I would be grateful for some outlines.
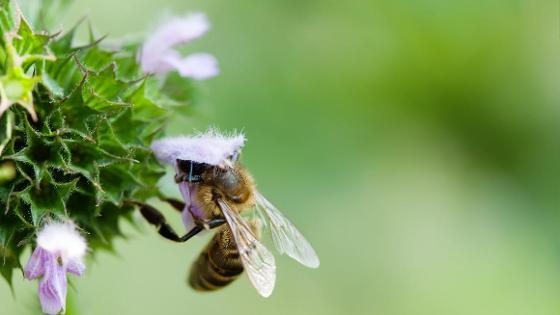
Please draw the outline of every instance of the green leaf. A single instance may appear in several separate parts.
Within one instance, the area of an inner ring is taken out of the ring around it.
[[[168,111],[162,107],[156,104],[150,97],[146,95],[146,88],[147,82],[145,79],[140,86],[126,99],[133,104],[133,112],[134,118],[140,120],[148,122],[152,121],[156,117],[166,118]]]
[[[14,15],[12,6],[10,0],[0,0],[0,33],[4,34],[15,29],[15,23],[13,17]],[[3,35],[2,37],[2,42],[3,40]]]
[[[23,16],[20,16],[19,26],[17,32],[18,36],[14,38],[13,43],[14,46],[19,55],[21,56],[33,54],[34,55],[49,55],[47,45],[50,39],[49,35],[45,33],[34,33],[31,27],[27,21]]]
[[[1,117],[0,118],[0,156],[2,156],[2,152],[3,152],[6,145],[7,145],[10,140],[12,136],[12,131],[14,123],[14,119],[13,114],[12,112],[8,111]]]
[[[115,52],[102,49],[99,43],[95,43],[95,44],[87,47],[87,49],[81,49],[79,56],[82,64],[87,70],[94,72],[98,72],[102,71],[107,68],[112,66],[114,63],[114,56]]]
[[[77,180],[65,183],[56,183],[47,172],[45,176],[38,180],[34,186],[30,187],[27,191],[23,193],[21,198],[27,203],[31,205],[32,219],[34,225],[39,225],[44,216],[50,213],[54,213],[60,215],[67,216],[65,202],[73,189],[76,187]]]
[[[128,197],[135,188],[140,184],[134,177],[134,176],[120,165],[116,164],[100,169],[100,179],[107,199],[115,204],[119,204],[124,197]]]
[[[84,82],[82,82],[85,78],[85,74],[81,71],[76,59],[76,55],[70,54],[66,56],[57,58],[57,60],[48,63],[44,63],[41,72],[43,77],[47,77],[46,81],[43,79],[43,83],[50,89],[52,93],[56,95],[59,89],[62,89],[63,97],[68,97]]]
[[[118,111],[130,106],[131,105],[122,101],[121,96],[127,89],[129,87],[127,83],[117,79],[115,71],[115,65],[110,65],[100,72],[98,73],[92,72],[88,72],[88,76],[82,88],[82,95],[85,105],[97,111]]]

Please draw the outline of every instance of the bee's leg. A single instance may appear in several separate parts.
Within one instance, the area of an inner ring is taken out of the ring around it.
[[[194,213],[193,213],[191,208],[187,208],[190,213],[196,225],[201,227],[204,229],[209,230],[214,228],[220,226],[226,222],[225,218],[216,218],[209,220],[205,219],[201,219]]]
[[[202,226],[204,229],[209,230],[220,226],[225,223],[226,223],[226,220],[223,218],[215,218],[217,219],[207,220],[201,221],[202,225]]]
[[[148,222],[156,227],[159,234],[165,238],[177,242],[181,242],[181,239],[167,222],[165,218],[162,213],[153,207],[149,205],[141,203],[137,203],[140,209],[142,215]]]
[[[202,224],[198,224],[182,237],[179,237],[173,229],[167,222],[165,218],[162,213],[150,205],[141,203],[137,203],[140,209],[141,214],[148,222],[156,227],[159,234],[165,238],[177,242],[185,242],[205,229],[211,229],[219,226],[225,223],[225,219],[220,218],[206,221]]]
[[[180,238],[180,242],[185,242],[205,229],[209,230],[217,227],[220,226],[226,222],[224,218],[217,218],[219,219],[214,219],[207,221],[198,221],[196,226],[192,228],[189,232]],[[202,222],[204,223],[199,223]]]
[[[177,199],[163,196],[160,196],[160,200],[161,200],[167,203],[173,207],[176,210],[180,212],[182,212],[185,207],[185,203]]]

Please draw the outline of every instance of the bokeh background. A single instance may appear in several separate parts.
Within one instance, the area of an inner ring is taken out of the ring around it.
[[[242,157],[257,179],[260,188],[301,229],[315,247],[323,263],[318,270],[308,270],[286,257],[279,258],[277,288],[270,299],[260,298],[244,276],[225,290],[211,294],[194,293],[185,283],[188,268],[207,241],[208,235],[181,245],[165,241],[146,225],[142,232],[125,224],[128,240],[117,241],[116,254],[100,253],[90,262],[86,277],[73,281],[68,314],[390,314],[559,314],[560,310],[560,11],[557,1],[525,0],[430,0],[187,0],[77,0],[59,24],[68,29],[86,11],[100,33],[116,39],[127,34],[141,35],[167,15],[203,10],[213,22],[213,30],[203,39],[185,47],[185,51],[209,51],[220,59],[222,75],[199,85],[199,102],[188,117],[176,117],[168,134],[179,134],[213,125],[225,129],[244,129],[249,140]],[[36,283],[24,282],[17,274],[12,294],[5,283],[0,283],[0,314],[35,314]],[[182,229],[179,216],[162,205],[176,229]],[[161,183],[170,195],[179,196],[169,178]]]

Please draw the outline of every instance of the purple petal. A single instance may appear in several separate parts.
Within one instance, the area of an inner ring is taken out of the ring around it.
[[[66,271],[75,275],[79,276],[83,275],[84,271],[85,271],[86,267],[84,263],[80,261],[70,260],[66,265]]]
[[[167,49],[179,44],[187,43],[204,35],[210,28],[210,24],[207,17],[204,13],[196,13],[183,17],[176,17],[159,26],[155,33],[150,38],[147,44],[154,43],[160,48]]]
[[[45,265],[45,274],[39,284],[39,296],[43,312],[47,314],[53,315],[57,314],[65,309],[67,290],[67,281],[65,268],[58,262],[56,257],[50,256]]]
[[[192,216],[190,211],[188,210],[191,206],[192,205],[191,194],[191,190],[189,186],[189,183],[183,182],[179,184],[179,190],[180,190],[185,202],[185,207],[182,212],[182,219],[187,231],[190,231],[195,225],[194,220]]]
[[[166,57],[166,61],[176,69],[182,77],[189,77],[198,80],[205,80],[216,76],[219,74],[218,61],[214,56],[206,53],[194,53],[182,59],[175,54],[171,54]]]
[[[149,73],[164,74],[171,69],[163,69],[166,67],[162,62],[162,58],[170,51],[173,46],[191,41],[203,35],[209,30],[210,26],[206,16],[201,13],[197,13],[181,18],[173,18],[159,27],[148,39],[143,46],[139,57],[142,68],[144,72]]]
[[[24,275],[27,279],[32,280],[37,278],[41,276],[45,273],[45,264],[48,258],[49,253],[40,247],[36,247],[28,261],[24,269]]]

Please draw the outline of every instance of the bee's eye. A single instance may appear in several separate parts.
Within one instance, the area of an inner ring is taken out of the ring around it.
[[[202,179],[202,174],[206,169],[208,164],[200,163],[188,160],[178,160],[178,166],[180,170],[184,173],[187,178],[187,181],[192,182],[200,182]]]
[[[230,155],[229,158],[231,161],[236,162],[238,160],[239,156],[239,152],[237,151],[236,151]]]

